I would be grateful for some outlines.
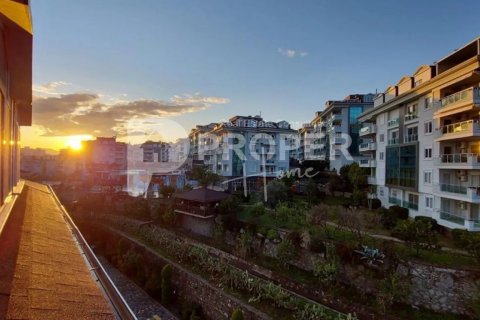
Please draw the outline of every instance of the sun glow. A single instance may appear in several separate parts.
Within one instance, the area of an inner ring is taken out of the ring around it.
[[[92,137],[88,135],[79,135],[75,136],[72,136],[68,137],[65,143],[67,147],[75,151],[79,151],[83,148],[83,144],[82,141],[88,140],[92,139]]]

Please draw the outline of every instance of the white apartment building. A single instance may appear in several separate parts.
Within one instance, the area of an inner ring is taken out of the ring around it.
[[[396,85],[388,87],[385,92],[377,95],[374,101],[374,108],[363,113],[360,118],[364,125],[359,134],[363,141],[359,150],[368,158],[360,162],[361,167],[370,168],[369,183],[377,186],[377,195],[384,206],[399,205],[408,208],[411,216],[428,216],[436,219],[439,224],[451,228],[462,228],[470,230],[480,230],[480,128],[479,124],[480,98],[480,40],[476,39],[468,44],[432,65],[421,65],[412,76],[403,76]]]
[[[311,155],[311,159],[322,160],[330,160],[330,170],[334,169],[338,172],[342,166],[356,162],[364,158],[359,151],[359,131],[362,125],[358,120],[358,116],[367,110],[373,107],[374,94],[352,94],[341,100],[330,100],[326,102],[324,110],[317,112],[311,123],[315,137],[313,151]]]
[[[171,147],[170,144],[160,141],[156,142],[152,141],[146,141],[140,146],[143,150],[143,162],[169,162],[169,155]]]
[[[290,147],[291,139],[297,136],[297,132],[291,128],[289,123],[285,121],[275,122],[266,122],[259,116],[234,116],[227,122],[217,123],[209,130],[211,126],[199,126],[191,131],[189,136],[191,140],[191,152],[193,159],[203,160],[203,164],[208,165],[210,169],[220,175],[229,179],[239,178],[229,185],[234,189],[243,185],[243,177],[246,177],[249,188],[257,188],[262,177],[276,178],[280,171],[285,171],[289,170]]]

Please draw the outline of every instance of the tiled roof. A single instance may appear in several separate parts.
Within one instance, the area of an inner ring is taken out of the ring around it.
[[[8,305],[6,319],[115,319],[109,304],[93,277],[71,231],[62,214],[61,210],[47,187],[36,183],[27,182],[22,193],[11,215],[23,215],[23,220],[18,251]]]

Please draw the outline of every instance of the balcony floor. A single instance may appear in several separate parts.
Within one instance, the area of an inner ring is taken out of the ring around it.
[[[0,318],[5,319],[115,319],[109,304],[93,277],[79,248],[69,226],[64,219],[63,214],[49,190],[46,186],[31,182],[26,182],[23,190],[14,206],[4,231],[0,239]]]

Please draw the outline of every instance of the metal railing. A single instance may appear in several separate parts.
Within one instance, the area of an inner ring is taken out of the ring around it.
[[[439,127],[442,134],[448,134],[464,132],[470,131],[474,132],[476,131],[480,133],[480,127],[478,123],[478,120],[466,120],[468,121],[464,121],[447,125]]]
[[[390,196],[389,199],[389,203],[392,204],[399,205],[399,207],[402,203],[401,199],[400,199],[393,197]]]
[[[111,304],[118,319],[127,319],[136,320],[137,318],[113,282],[108,275],[106,271],[93,252],[89,245],[56,195],[50,185],[47,185],[56,203],[61,210],[66,221],[69,225],[77,241],[80,248],[85,255],[86,258],[91,267],[91,270],[97,279],[100,286]]]
[[[403,201],[403,207],[406,208],[414,210],[418,210],[418,203],[406,201]]]

